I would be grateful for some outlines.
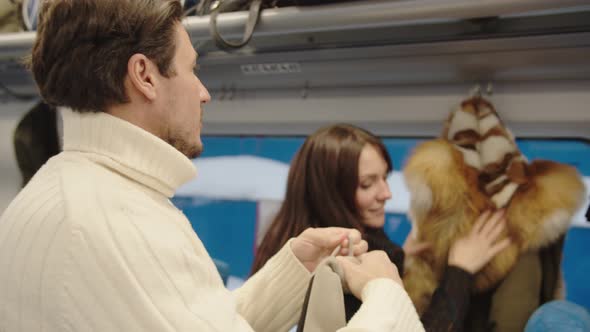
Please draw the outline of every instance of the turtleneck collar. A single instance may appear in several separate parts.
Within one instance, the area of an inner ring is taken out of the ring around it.
[[[61,112],[63,120],[63,150],[91,153],[103,157],[98,159],[108,161],[108,166],[120,173],[169,197],[173,196],[177,188],[192,179],[196,174],[196,169],[190,159],[185,156],[170,145],[154,135],[126,121],[103,112],[95,113],[80,113],[61,108]]]

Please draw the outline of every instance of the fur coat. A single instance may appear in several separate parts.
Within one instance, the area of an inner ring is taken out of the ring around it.
[[[404,177],[411,195],[411,200],[409,216],[417,232],[418,240],[432,243],[433,249],[417,257],[407,257],[404,278],[405,286],[420,314],[427,307],[446,267],[449,249],[455,240],[466,235],[479,215],[484,211],[505,208],[507,223],[503,236],[511,237],[511,245],[499,254],[474,276],[474,293],[482,293],[494,289],[512,271],[519,260],[525,253],[536,252],[557,242],[567,231],[571,218],[582,205],[585,193],[585,187],[576,169],[570,166],[546,160],[537,160],[529,163],[517,148],[514,138],[490,103],[482,98],[473,98],[463,102],[449,117],[440,138],[422,143],[413,152],[404,168]]]

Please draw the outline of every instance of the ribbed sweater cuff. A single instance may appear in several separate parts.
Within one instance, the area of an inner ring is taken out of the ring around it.
[[[395,331],[402,331],[411,332],[424,330],[414,306],[403,287],[390,279],[381,278],[370,281],[364,288],[362,292],[362,296],[363,304],[357,313],[353,316],[348,325],[350,327],[371,327],[370,331],[387,331],[391,330],[395,327]]]
[[[268,263],[269,273],[268,278],[270,282],[278,284],[280,288],[288,292],[289,302],[284,305],[290,305],[301,306],[306,291],[311,278],[311,274],[296,257],[291,249],[291,243],[294,239],[290,239],[284,246]]]
[[[288,284],[293,286],[300,286],[304,293],[307,288],[311,275],[311,274],[297,258],[291,249],[291,244],[294,239],[290,239],[283,247],[267,264],[270,270],[269,279],[279,280],[284,284]]]
[[[291,249],[291,240],[289,240],[281,250],[266,263],[264,267],[253,276],[248,281],[238,292],[240,296],[245,315],[250,317],[249,321],[254,329],[264,327],[270,330],[285,330],[295,324],[298,318],[311,275],[295,256]]]

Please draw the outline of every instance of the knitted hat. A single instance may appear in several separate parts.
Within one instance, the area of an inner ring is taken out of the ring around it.
[[[527,160],[520,152],[511,133],[505,126],[491,103],[480,97],[475,97],[462,102],[458,108],[450,114],[441,137],[452,143],[454,147],[462,153],[467,166],[476,170],[479,174],[478,182],[480,191],[486,194],[497,208],[502,208],[506,206],[520,185],[527,182],[526,170]]]

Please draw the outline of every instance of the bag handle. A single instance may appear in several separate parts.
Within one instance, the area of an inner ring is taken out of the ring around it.
[[[257,25],[260,15],[263,0],[253,0],[250,5],[248,19],[245,26],[243,37],[241,41],[231,41],[226,39],[219,33],[217,25],[217,18],[218,14],[227,11],[231,11],[239,9],[248,2],[243,0],[225,0],[227,1],[222,1],[217,9],[211,13],[210,20],[210,31],[217,46],[222,49],[228,51],[232,51],[240,48],[246,45],[251,40],[255,26]]]
[[[338,330],[346,325],[344,294],[345,290],[344,271],[335,257],[341,249],[341,245],[338,245],[333,251],[331,255],[325,259],[317,266],[309,285],[305,297],[300,318],[297,327],[297,332],[332,332]],[[353,246],[348,235],[349,252],[349,256],[353,257],[352,252]]]

